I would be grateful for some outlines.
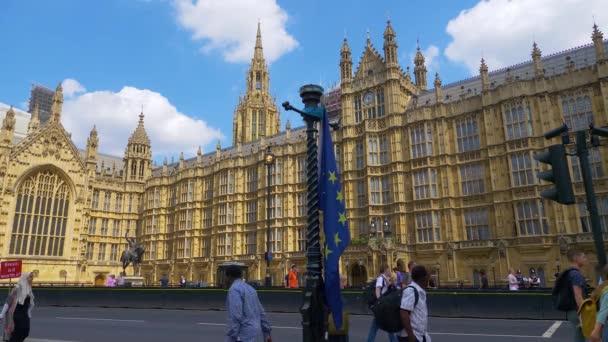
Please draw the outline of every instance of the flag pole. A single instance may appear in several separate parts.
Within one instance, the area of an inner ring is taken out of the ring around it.
[[[296,109],[287,102],[282,103],[286,111],[292,110],[301,114],[306,124],[307,144],[306,170],[307,180],[307,228],[306,232],[307,242],[306,257],[307,261],[306,270],[306,286],[304,292],[304,300],[300,310],[302,315],[303,341],[308,342],[327,341],[327,312],[323,295],[324,291],[322,273],[322,258],[320,242],[319,194],[318,153],[317,135],[318,131],[314,125],[322,119],[323,109],[319,105],[324,89],[317,85],[305,85],[300,88],[300,96],[305,106],[304,110]]]

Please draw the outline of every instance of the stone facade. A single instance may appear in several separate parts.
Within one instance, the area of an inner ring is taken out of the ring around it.
[[[479,271],[486,271],[491,284],[505,278],[509,268],[521,269],[525,275],[533,268],[548,284],[567,263],[564,256],[568,248],[580,248],[594,255],[578,161],[570,159],[578,205],[564,206],[540,199],[540,192],[549,186],[535,179],[539,167],[532,155],[559,141],[545,141],[542,133],[566,121],[572,131],[586,128],[592,119],[596,126],[608,126],[608,62],[602,33],[594,26],[592,44],[545,57],[534,43],[530,61],[490,73],[482,59],[479,76],[444,86],[437,74],[429,91],[424,56],[418,51],[414,60],[414,78],[397,63],[398,49],[396,35],[389,22],[384,33],[383,55],[374,48],[369,38],[354,74],[351,51],[345,38],[340,54],[340,88],[328,90],[326,99],[332,120],[341,126],[333,134],[344,190],[352,242],[342,258],[342,271],[348,275],[350,284],[359,285],[373,277],[384,263],[404,268],[409,259],[430,266],[442,284],[477,284]],[[99,154],[96,128],[92,129],[85,151],[78,151],[61,124],[61,86],[55,93],[50,121],[41,126],[34,110],[26,132],[15,132],[15,112],[8,110],[0,134],[0,195],[2,199],[0,242],[3,259],[24,259],[24,269],[38,272],[39,281],[102,284],[108,275],[120,272],[119,257],[125,247],[124,234],[136,235],[146,248],[141,274],[152,285],[165,273],[175,283],[182,274],[189,280],[217,284],[216,266],[229,260],[248,264],[248,279],[264,279],[267,226],[270,222],[271,275],[275,285],[281,284],[290,264],[305,270],[305,131],[288,123],[283,133],[276,101],[269,92],[269,74],[263,55],[260,27],[248,76],[246,94],[240,98],[234,114],[233,146],[197,156],[152,169],[151,143],[145,131],[143,113],[122,158]],[[608,229],[608,196],[605,143],[590,154],[604,230]],[[268,147],[276,159],[269,167],[264,161]]]

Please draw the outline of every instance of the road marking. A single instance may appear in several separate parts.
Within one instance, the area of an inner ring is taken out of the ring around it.
[[[115,319],[95,318],[91,318],[71,317],[55,317],[56,319],[67,320],[75,320],[96,321],[103,321],[124,322],[130,322],[143,323],[146,321],[142,320],[131,320]]]
[[[75,341],[57,340],[46,339],[28,338],[27,341],[30,342],[77,342]]]
[[[544,338],[551,338],[553,335],[559,328],[562,324],[564,322],[560,321],[555,321],[544,333],[542,336]]]
[[[492,334],[488,334],[466,333],[456,333],[436,332],[431,332],[430,335],[436,335],[457,336],[467,336],[488,337],[502,337],[523,338],[533,338],[537,339],[542,337],[541,336],[519,335],[510,335]]]
[[[227,324],[221,323],[212,323],[203,322],[199,323],[195,323],[198,325],[217,326],[224,326]],[[271,326],[271,328],[276,329],[302,329],[301,327],[283,326]]]

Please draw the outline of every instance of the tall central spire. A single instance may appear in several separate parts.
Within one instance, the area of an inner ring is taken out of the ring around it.
[[[257,30],[256,42],[255,46],[254,59],[256,61],[262,61],[264,60],[262,43],[261,30],[261,25],[259,20],[258,19]]]

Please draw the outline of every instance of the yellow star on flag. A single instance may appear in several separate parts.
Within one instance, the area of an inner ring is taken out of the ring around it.
[[[325,256],[326,258],[330,255],[329,254],[333,253],[328,247],[326,244],[325,249]]]
[[[329,181],[331,181],[333,185],[337,179],[335,173],[335,171],[330,171],[329,174]]]
[[[338,246],[341,241],[342,243],[342,241],[339,237],[339,233],[337,232],[334,237],[334,241],[336,246]]]
[[[343,224],[347,221],[345,214],[346,213],[340,213],[339,215],[339,219],[338,221]]]
[[[337,193],[337,197],[336,200],[340,201],[338,202],[343,202],[344,199],[342,191],[338,191]]]

